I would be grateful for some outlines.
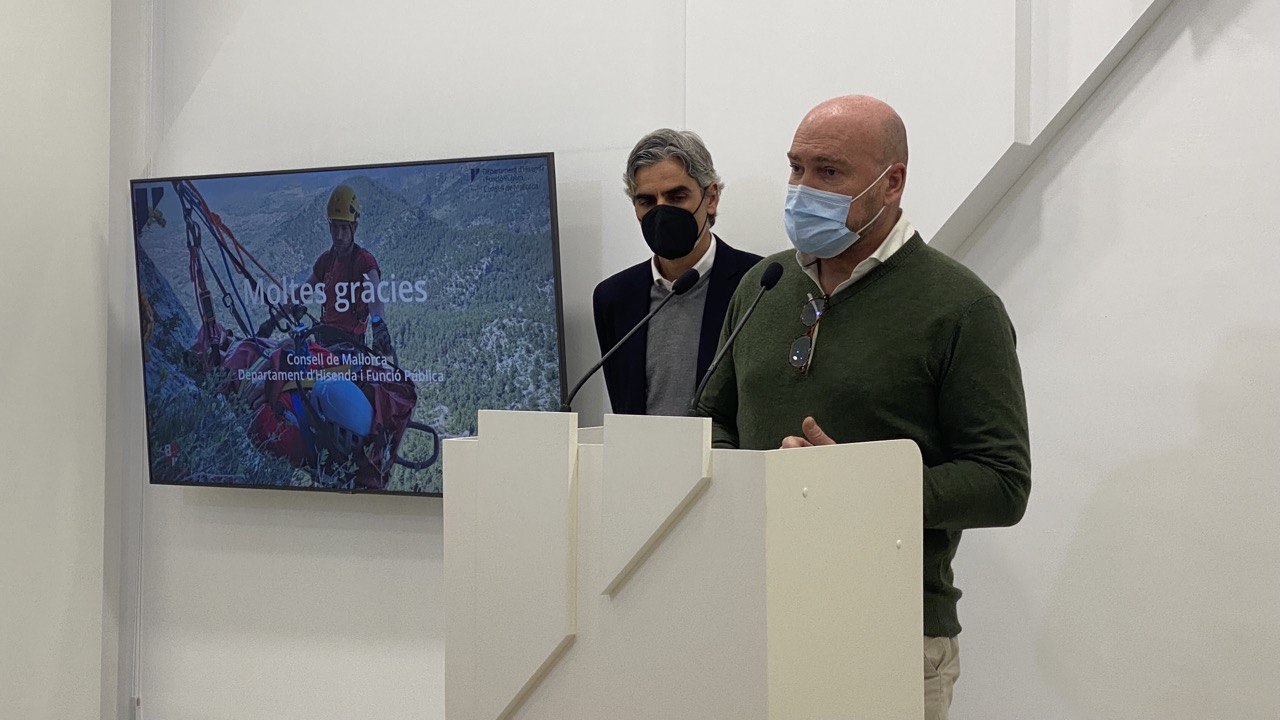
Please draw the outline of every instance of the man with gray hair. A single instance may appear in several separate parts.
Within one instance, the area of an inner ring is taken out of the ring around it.
[[[673,281],[691,268],[699,271],[700,279],[693,288],[675,300],[623,346],[603,366],[613,413],[627,414],[685,415],[694,390],[714,355],[728,305],[742,275],[761,258],[733,248],[712,233],[723,184],[712,163],[712,157],[697,133],[662,128],[645,135],[631,150],[624,175],[625,191],[632,202],[641,231],[653,254],[651,258],[605,279],[594,289],[593,304],[595,323],[602,354],[608,350],[671,292]]]

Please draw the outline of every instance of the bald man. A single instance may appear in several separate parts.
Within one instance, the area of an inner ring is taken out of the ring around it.
[[[1030,487],[1029,443],[1025,403],[1012,325],[998,296],[970,271],[924,242],[900,209],[907,178],[908,149],[904,122],[888,104],[863,95],[831,99],[812,109],[799,125],[787,156],[791,173],[783,222],[794,248],[768,257],[745,276],[730,305],[725,329],[733,327],[754,295],[762,270],[775,260],[785,267],[781,281],[762,301],[728,357],[712,377],[698,408],[713,419],[716,446],[761,449],[910,438],[918,444],[923,458],[924,634],[923,658],[926,719],[945,720],[959,671],[957,602],[961,594],[950,567],[964,529],[1013,525],[1023,517]]]

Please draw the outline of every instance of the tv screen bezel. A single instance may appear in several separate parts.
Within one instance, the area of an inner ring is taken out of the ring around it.
[[[130,180],[129,206],[132,212],[135,188],[141,184],[151,185],[168,182],[254,177],[317,172],[354,171],[369,169],[410,167],[543,158],[546,163],[555,300],[559,378],[558,398],[562,401],[567,391],[564,309],[554,152],[542,152],[413,161],[341,165],[194,175],[177,175],[149,178],[135,178]],[[193,488],[228,488],[258,490],[279,490],[338,494],[442,498],[444,493],[443,480],[440,492],[432,493],[351,488],[335,488],[281,485],[212,482],[200,483],[155,480],[151,471],[154,462],[149,413],[144,412],[145,442],[148,460],[146,468],[147,484]],[[141,334],[142,310],[139,306],[138,356],[141,361],[144,411],[149,396],[145,368],[145,342]],[[138,272],[139,229],[135,227],[133,249],[134,288],[141,294]],[[437,461],[443,463],[443,446],[442,455]]]

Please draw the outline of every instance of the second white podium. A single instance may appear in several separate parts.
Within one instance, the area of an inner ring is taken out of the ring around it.
[[[445,441],[446,720],[851,720],[916,720],[923,716],[922,676],[921,460],[913,442],[896,441],[774,451],[711,450],[708,419],[608,415],[604,427],[578,430],[576,414],[483,411],[477,438]]]

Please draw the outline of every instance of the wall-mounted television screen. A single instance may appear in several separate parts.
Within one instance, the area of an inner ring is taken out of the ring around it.
[[[267,487],[442,495],[440,440],[474,434],[478,408],[557,410],[563,393],[564,369],[553,156],[538,154],[399,164],[140,180],[131,182],[151,482],[163,484]]]

